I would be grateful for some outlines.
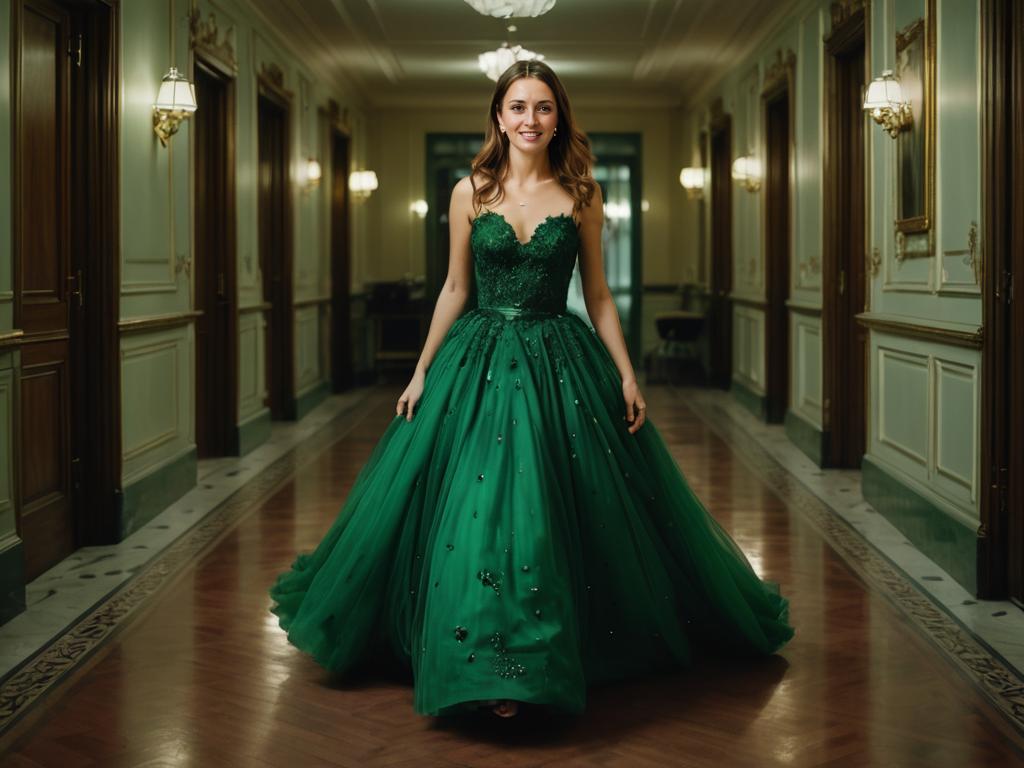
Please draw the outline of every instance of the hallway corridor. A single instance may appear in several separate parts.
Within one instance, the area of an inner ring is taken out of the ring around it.
[[[791,601],[796,637],[779,655],[758,661],[711,663],[659,679],[642,679],[592,690],[584,717],[554,720],[528,710],[515,722],[482,715],[447,721],[417,716],[411,711],[411,682],[384,660],[352,679],[332,685],[317,665],[288,644],[269,609],[268,585],[299,551],[309,551],[327,528],[393,412],[396,388],[373,388],[326,400],[308,418],[317,428],[263,469],[252,467],[253,457],[200,465],[209,489],[221,476],[256,475],[136,571],[103,601],[5,679],[0,690],[4,766],[457,766],[607,765],[612,766],[967,766],[1024,764],[1024,686],[1016,672],[923,594],[919,586],[817,498],[750,429],[769,430],[722,393],[647,387],[651,416],[699,496],[745,551],[761,577],[779,581]],[[853,473],[837,475],[836,497],[854,488]],[[994,704],[1000,684],[1005,706]],[[1017,674],[1016,692],[1006,681]]]

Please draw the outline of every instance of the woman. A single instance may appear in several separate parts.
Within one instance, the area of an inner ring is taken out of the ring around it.
[[[737,653],[771,654],[791,638],[787,603],[774,583],[759,580],[741,551],[694,496],[647,414],[601,265],[602,195],[590,172],[593,161],[588,139],[575,125],[566,92],[551,68],[540,62],[518,62],[500,76],[490,105],[485,145],[450,197],[450,266],[414,376],[396,404],[396,414],[358,477],[335,523],[313,553],[299,557],[271,588],[277,616],[292,642],[337,674],[352,668],[369,644],[384,643],[413,670],[415,711],[437,715],[484,704],[502,716],[513,716],[522,701],[580,713],[588,684],[691,663],[691,649],[728,649]],[[578,254],[590,327],[566,309],[566,294]],[[480,305],[464,313],[474,276]]]

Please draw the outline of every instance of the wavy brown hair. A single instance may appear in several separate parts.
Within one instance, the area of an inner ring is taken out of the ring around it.
[[[548,146],[549,161],[555,177],[561,185],[574,199],[573,215],[589,204],[597,185],[590,172],[595,160],[588,136],[576,127],[568,97],[563,85],[550,66],[540,61],[519,61],[511,66],[499,77],[490,103],[484,145],[472,162],[471,184],[474,190],[473,197],[474,211],[504,198],[503,181],[508,172],[509,150],[509,137],[501,132],[497,117],[500,112],[506,92],[513,82],[523,77],[534,77],[548,85],[555,97],[558,118],[557,131]],[[484,178],[480,187],[476,185],[476,175]]]

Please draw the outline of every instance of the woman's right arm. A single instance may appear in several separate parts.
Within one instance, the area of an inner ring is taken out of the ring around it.
[[[472,203],[472,188],[469,177],[464,177],[455,186],[452,193],[449,210],[450,250],[448,273],[436,303],[425,343],[410,383],[400,397],[396,406],[396,415],[405,415],[407,421],[411,421],[414,410],[422,394],[426,372],[448,331],[461,314],[469,295],[470,282],[472,278],[472,263],[470,251],[470,238]]]

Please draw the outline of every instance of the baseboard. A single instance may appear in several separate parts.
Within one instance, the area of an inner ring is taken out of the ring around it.
[[[296,401],[296,419],[300,420],[327,397],[329,393],[330,385],[328,381],[322,381],[299,396]]]
[[[271,417],[269,408],[264,408],[248,418],[237,426],[237,434],[238,456],[244,456],[265,442],[271,434]]]
[[[739,381],[734,379],[731,384],[730,393],[733,397],[752,413],[760,420],[765,420],[767,412],[767,397],[754,391]]]
[[[911,543],[943,569],[972,594],[977,594],[977,558],[978,538],[976,529],[953,517],[933,502],[885,469],[867,454],[862,461],[862,490],[865,500],[904,534]]]
[[[123,494],[124,500],[118,541],[139,529],[167,507],[194,487],[197,481],[197,453],[195,447],[125,487]]]
[[[799,449],[815,462],[817,466],[822,467],[826,455],[827,435],[821,430],[791,410],[787,410],[784,420],[784,429],[787,436]]]
[[[26,604],[24,550],[22,541],[16,537],[12,537],[12,543],[0,552],[0,626],[25,610]]]

